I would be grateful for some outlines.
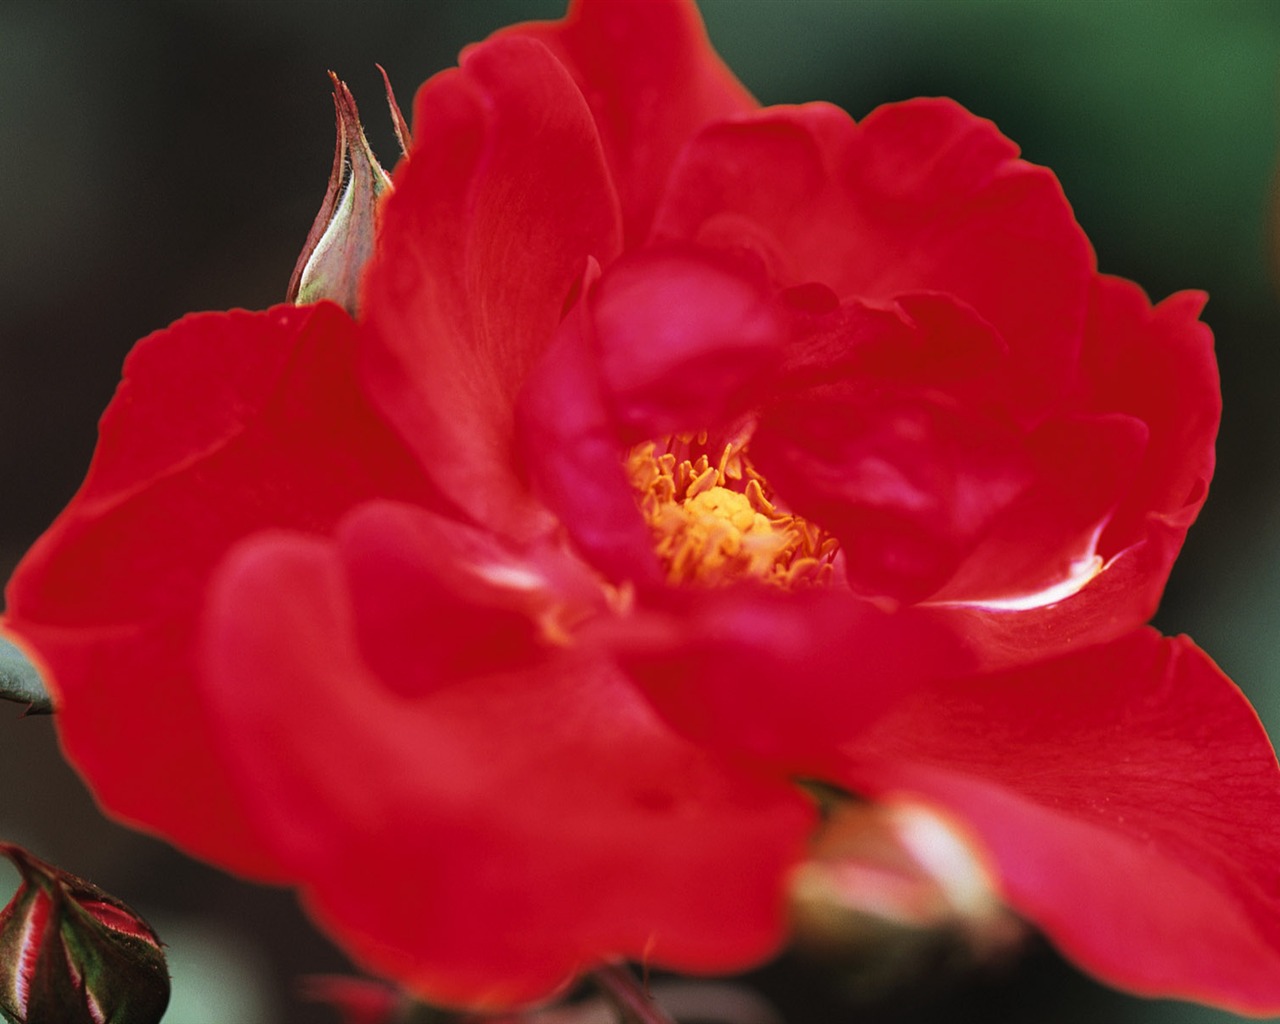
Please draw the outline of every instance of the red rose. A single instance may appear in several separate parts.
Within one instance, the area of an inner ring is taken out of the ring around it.
[[[363,963],[438,1001],[493,1007],[543,997],[580,971],[620,954],[690,971],[734,970],[764,958],[784,940],[784,884],[816,822],[796,777],[933,804],[984,852],[1003,896],[1086,968],[1119,985],[1260,1012],[1280,1010],[1280,774],[1254,713],[1234,687],[1188,639],[1164,639],[1144,626],[1207,490],[1220,400],[1202,295],[1179,294],[1154,307],[1134,284],[1101,275],[1052,173],[1024,162],[993,125],[942,99],[882,107],[858,123],[826,104],[759,110],[710,50],[688,5],[583,0],[564,22],[517,26],[470,50],[417,94],[413,146],[385,202],[355,321],[335,305],[194,315],[142,341],[129,359],[84,487],[23,563],[10,586],[8,626],[49,668],[65,750],[112,812],[232,871],[298,887],[315,917]]]

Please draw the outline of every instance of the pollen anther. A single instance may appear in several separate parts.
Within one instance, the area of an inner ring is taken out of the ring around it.
[[[662,446],[649,441],[631,450],[627,465],[631,480],[638,493],[640,508],[653,533],[655,549],[672,583],[719,585],[750,578],[788,589],[828,581],[839,543],[820,528],[778,507],[764,479],[751,467],[741,444],[726,443],[713,462],[706,450],[706,434],[691,437],[672,437]]]

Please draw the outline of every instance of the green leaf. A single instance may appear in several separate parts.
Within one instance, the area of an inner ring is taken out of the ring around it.
[[[29,705],[28,714],[47,714],[53,711],[52,699],[46,686],[39,673],[17,646],[0,635],[0,699],[5,699]]]

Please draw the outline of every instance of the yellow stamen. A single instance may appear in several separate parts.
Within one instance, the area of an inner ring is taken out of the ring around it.
[[[673,583],[723,585],[747,577],[785,588],[828,582],[839,543],[814,524],[780,509],[763,479],[751,466],[740,443],[728,443],[713,460],[704,449],[708,439],[704,432],[692,437],[672,437],[662,448],[649,441],[631,451],[627,464],[632,484],[638,492],[640,508],[653,533],[655,549]]]

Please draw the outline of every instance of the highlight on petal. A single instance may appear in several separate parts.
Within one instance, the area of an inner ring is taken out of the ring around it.
[[[985,851],[1004,897],[1082,968],[1131,992],[1204,1001],[1254,1015],[1280,1012],[1280,843],[1273,824],[1280,819],[1280,770],[1257,717],[1235,686],[1186,638],[1165,639],[1146,627],[1118,641],[1036,666],[924,688],[846,750],[847,762],[837,781],[874,799],[922,799],[947,814]]]
[[[1116,639],[1147,621],[1156,608],[1182,537],[1157,523],[1150,530],[1146,540],[1104,561],[1099,571],[1093,572],[1087,584],[1052,601],[1019,602],[1014,609],[1001,607],[999,601],[939,603],[933,607],[950,618],[954,629],[966,636],[984,668],[995,670],[1029,664]],[[1072,576],[1089,572],[1095,566],[1091,560],[1068,568]]]
[[[988,529],[944,587],[929,598],[932,603],[966,603],[994,609],[1027,610],[1072,597],[1104,570],[1107,562],[1099,551],[1099,540],[1117,508],[1128,495],[1136,472],[1142,465],[1150,434],[1145,423],[1129,415],[1113,415],[1064,418],[1046,423],[1026,439],[1026,451],[1034,471],[1033,483],[994,517]]]
[[[192,315],[140,342],[126,362],[124,378],[101,423],[99,444],[86,481],[72,503],[20,564],[8,587],[6,627],[39,657],[55,693],[63,747],[110,811],[140,826],[160,828],[180,847],[249,874],[270,876],[276,870],[212,763],[210,725],[194,689],[191,644],[210,574],[232,543],[265,526],[324,531],[357,500],[379,494],[432,504],[434,494],[403,447],[354,386],[355,327],[337,306]]]
[[[365,966],[394,977],[433,1001],[494,1008],[545,997],[603,957],[624,956],[691,971],[729,970],[755,963],[775,949],[783,934],[782,878],[801,853],[814,811],[790,786],[721,761],[670,733],[608,662],[572,648],[520,670],[472,676],[467,683],[407,701],[360,656],[346,574],[359,552],[303,536],[276,533],[249,540],[225,564],[216,583],[203,644],[203,692],[236,791],[314,914]]]
[[[459,68],[436,75],[417,96],[412,154],[396,173],[395,191],[385,203],[377,251],[366,275],[362,301],[370,330],[362,355],[364,384],[441,487],[474,520],[500,532],[526,537],[548,527],[548,518],[523,487],[514,455],[513,406],[525,375],[547,345],[590,256],[607,263],[618,252],[621,232],[617,204],[592,116],[571,77],[539,42],[508,36],[470,49]]]
[[[645,240],[655,207],[674,164],[685,145],[705,125],[751,111],[757,105],[712,48],[693,0],[575,0],[564,20],[517,25],[498,34],[532,37],[547,45],[571,73],[593,113],[622,205],[628,245]]]

